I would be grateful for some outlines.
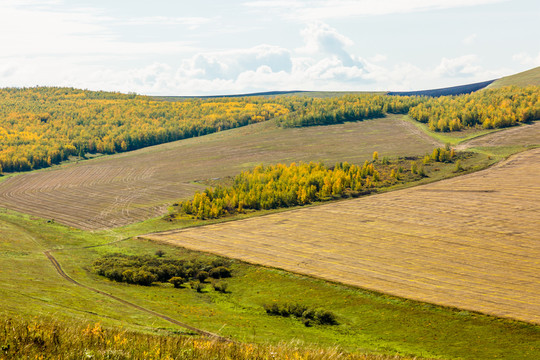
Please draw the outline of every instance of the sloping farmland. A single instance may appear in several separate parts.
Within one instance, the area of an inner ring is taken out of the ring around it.
[[[190,229],[145,235],[149,239],[244,260],[417,300],[531,322],[540,323],[540,148],[516,155],[499,165],[483,171],[419,187],[260,217]]]
[[[371,158],[373,151],[377,150],[381,156],[416,155],[430,152],[434,146],[431,140],[405,121],[401,120],[402,116],[393,115],[382,119],[320,127],[289,129],[278,128],[273,122],[262,123],[200,137],[160,145],[131,152],[64,165],[11,177],[0,183],[0,206],[41,217],[82,229],[93,230],[117,227],[166,214],[168,206],[179,199],[191,197],[196,190],[206,188],[196,181],[237,175],[241,171],[263,164],[320,161],[330,164],[340,161],[359,163]]]

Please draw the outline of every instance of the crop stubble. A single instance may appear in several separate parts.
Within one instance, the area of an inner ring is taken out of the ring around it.
[[[340,161],[363,163],[377,149],[380,154],[405,155],[421,154],[432,149],[429,140],[418,136],[406,127],[400,116],[390,116],[383,119],[329,126],[294,129],[280,129],[270,122],[222,132],[198,138],[183,140],[104,158],[100,158],[15,176],[0,183],[0,206],[54,220],[63,224],[87,230],[94,230],[116,227],[144,220],[165,214],[169,205],[176,200],[192,196],[195,191],[205,187],[193,181],[235,175],[258,164],[289,163],[295,161],[324,161],[331,164]]]
[[[476,311],[540,324],[540,148],[513,156],[503,163],[487,170],[435,183],[399,191],[255,218],[197,228],[146,235],[146,238],[296,272],[417,300]]]

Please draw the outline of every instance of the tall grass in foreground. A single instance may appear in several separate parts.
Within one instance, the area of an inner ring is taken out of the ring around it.
[[[270,346],[226,342],[205,338],[175,335],[151,335],[116,329],[104,328],[99,324],[76,324],[68,325],[56,322],[48,322],[42,319],[26,320],[25,319],[0,317],[0,359],[114,359],[118,360],[125,359],[231,359],[324,359],[405,360],[401,357],[361,354],[348,354],[336,349],[326,349],[306,348],[294,343]]]

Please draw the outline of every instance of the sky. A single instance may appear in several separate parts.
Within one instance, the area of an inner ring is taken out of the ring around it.
[[[452,86],[490,80],[540,66],[540,0],[213,0],[145,0],[0,0],[0,87],[66,86],[85,89],[127,92],[149,95],[221,95],[268,91],[306,90],[333,91],[418,90]]]

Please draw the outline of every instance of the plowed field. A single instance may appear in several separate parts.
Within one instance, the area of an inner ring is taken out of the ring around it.
[[[399,191],[239,221],[144,236],[151,239],[323,278],[418,300],[482,312],[536,323],[540,323],[540,148],[515,155],[501,164],[487,170],[440,182]]]
[[[377,150],[380,155],[416,155],[431,151],[434,147],[429,138],[416,134],[400,116],[390,116],[383,119],[331,126],[293,129],[279,129],[271,122],[263,123],[201,137],[184,140],[109,157],[96,159],[40,171],[18,175],[0,183],[0,206],[54,220],[60,223],[80,228],[93,230],[120,226],[165,214],[169,205],[176,200],[191,196],[197,190],[205,187],[193,181],[237,175],[240,171],[262,164],[299,161],[323,161],[330,164],[340,161],[359,163],[371,158],[373,151]]]

